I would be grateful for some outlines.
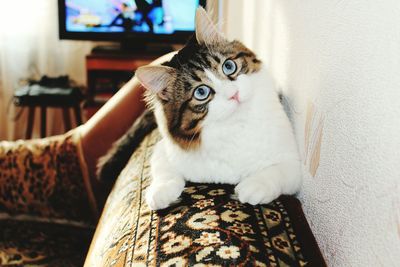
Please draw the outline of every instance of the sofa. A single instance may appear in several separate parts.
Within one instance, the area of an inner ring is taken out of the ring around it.
[[[179,200],[164,210],[151,211],[144,201],[143,195],[149,183],[149,159],[154,145],[160,137],[157,129],[146,136],[114,183],[101,183],[95,178],[96,162],[142,113],[145,107],[142,101],[143,89],[134,77],[98,112],[83,125],[63,135],[39,139],[0,142],[0,266],[7,266],[306,266],[326,266],[317,244],[302,211],[300,202],[293,196],[282,196],[269,204],[253,206],[240,203],[235,196],[232,185],[188,183]],[[167,54],[153,64],[157,64],[171,57]]]

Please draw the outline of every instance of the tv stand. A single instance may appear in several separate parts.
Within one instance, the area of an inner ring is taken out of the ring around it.
[[[173,47],[170,45],[160,44],[126,43],[120,43],[122,44],[111,45],[113,44],[107,45],[100,45],[93,48],[91,52],[93,54],[104,54],[125,55],[153,55],[160,56],[167,53],[173,51]]]
[[[146,65],[150,63],[163,54],[133,53],[128,53],[123,50],[106,47],[102,49],[97,50],[86,56],[87,86],[87,92],[84,107],[84,113],[86,119],[90,118],[98,109],[132,77],[136,69],[141,66]]]

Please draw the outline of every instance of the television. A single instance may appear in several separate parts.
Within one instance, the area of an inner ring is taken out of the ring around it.
[[[59,39],[104,41],[119,41],[123,47],[143,48],[150,44],[181,44],[186,42],[189,37],[193,35],[195,26],[195,10],[199,5],[206,6],[206,0],[59,0],[58,4],[59,10]]]

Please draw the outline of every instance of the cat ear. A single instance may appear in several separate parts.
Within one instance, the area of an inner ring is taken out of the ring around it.
[[[198,43],[201,44],[211,44],[220,42],[224,40],[225,39],[214,24],[204,8],[200,7],[198,7],[196,11],[196,19],[195,17],[196,25],[196,38]]]
[[[162,99],[167,100],[169,99],[169,95],[166,89],[169,81],[172,77],[175,72],[173,68],[165,66],[146,66],[136,69],[135,75],[144,87],[149,90],[153,93],[158,95]]]

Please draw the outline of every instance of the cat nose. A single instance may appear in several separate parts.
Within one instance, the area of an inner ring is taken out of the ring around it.
[[[235,101],[240,102],[239,99],[239,91],[236,91],[234,95],[233,95],[228,99],[233,100],[237,100]]]

